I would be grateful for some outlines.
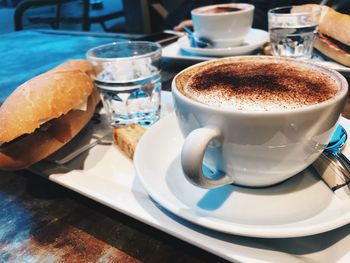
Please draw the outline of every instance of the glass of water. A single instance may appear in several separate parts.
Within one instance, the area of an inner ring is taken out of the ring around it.
[[[160,70],[161,46],[157,43],[142,41],[129,41],[125,42],[116,42],[96,47],[87,52],[87,59],[92,66],[95,85],[100,91],[102,103],[112,126],[120,126],[135,123],[145,126],[151,125],[159,119],[160,113],[160,103],[161,81]]]
[[[305,11],[305,9],[301,9],[297,6],[289,6],[287,7],[281,7],[272,9],[268,11],[268,20],[272,55],[279,56],[297,58],[303,58],[307,59],[312,57],[313,45],[318,29],[318,25],[321,12],[321,7],[312,6]]]

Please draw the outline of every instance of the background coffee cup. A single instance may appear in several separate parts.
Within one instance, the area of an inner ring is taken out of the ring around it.
[[[239,3],[233,3],[231,4],[225,4],[213,5],[197,8],[191,11],[192,20],[195,34],[199,37],[204,37],[209,39],[214,43],[214,47],[222,47],[237,46],[243,43],[245,38],[252,26],[254,10],[254,6],[249,4]],[[227,12],[221,12],[224,8],[228,8]]]
[[[187,178],[191,183],[204,188],[213,188],[223,185],[233,183],[240,185],[257,187],[272,185],[283,181],[302,171],[317,159],[328,142],[336,126],[347,97],[348,85],[344,77],[337,72],[308,62],[284,58],[260,56],[247,56],[215,60],[198,64],[184,70],[175,77],[172,84],[172,89],[176,112],[180,128],[185,138],[183,149],[181,155],[182,167]],[[330,82],[334,81],[339,89],[334,97],[320,103],[299,108],[286,110],[258,111],[250,111],[233,110],[211,106],[198,102],[179,91],[186,85],[186,81],[202,67],[227,62],[239,62],[242,66],[252,63],[263,62],[262,67],[268,63],[277,63],[281,65],[296,67],[310,71],[317,75],[325,75],[330,77]],[[215,173],[204,175],[206,166]]]

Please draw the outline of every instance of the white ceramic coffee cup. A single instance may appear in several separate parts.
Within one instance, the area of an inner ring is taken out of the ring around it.
[[[293,66],[311,69],[319,74],[325,74],[331,77],[339,88],[337,94],[330,99],[317,104],[295,109],[253,112],[227,109],[207,105],[196,101],[183,94],[176,85],[178,77],[183,73],[209,63],[214,63],[219,60],[200,63],[184,70],[175,77],[172,84],[172,90],[176,113],[180,128],[185,138],[181,156],[182,167],[187,179],[193,184],[205,188],[213,188],[232,183],[245,186],[259,187],[272,185],[283,181],[295,175],[305,169],[318,158],[329,141],[336,127],[347,97],[348,85],[344,77],[336,71],[303,61],[283,58],[262,56],[245,56],[221,59],[221,61],[229,60],[236,61],[260,61],[284,63]],[[214,175],[203,175],[206,166],[219,172]]]
[[[212,41],[215,47],[220,48],[241,45],[252,26],[254,11],[254,6],[250,4],[238,3],[234,3],[230,4],[225,4],[213,5],[197,8],[191,11],[191,14],[195,35],[199,37],[205,37]],[[219,13],[206,13],[207,10],[211,10],[217,7],[231,7],[240,9],[239,11]]]

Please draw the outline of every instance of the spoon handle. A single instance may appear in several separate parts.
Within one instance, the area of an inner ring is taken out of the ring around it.
[[[185,25],[184,24],[183,29],[187,32],[188,36],[188,37],[190,41],[190,46],[193,47],[197,47],[197,44],[195,40],[193,35],[193,31],[192,31]]]
[[[335,153],[332,154],[339,160],[339,161],[344,167],[348,171],[350,171],[350,161],[343,153],[339,152]],[[349,177],[348,179],[350,179]]]
[[[332,191],[335,191],[345,185],[350,181],[350,172],[346,168],[338,159],[334,154],[327,152],[323,152],[319,158],[313,163],[313,167],[315,168],[319,175]]]
[[[192,30],[191,30],[185,25],[184,24],[183,29],[190,35],[194,34],[193,33]]]

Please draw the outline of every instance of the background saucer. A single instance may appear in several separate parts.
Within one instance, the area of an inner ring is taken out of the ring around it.
[[[178,44],[180,48],[190,53],[208,56],[224,56],[237,55],[248,54],[260,47],[264,44],[269,41],[269,35],[266,31],[258,29],[251,29],[245,39],[244,43],[239,46],[223,48],[196,48],[190,46],[190,42],[187,36],[184,36],[178,39]]]
[[[322,233],[342,226],[350,222],[350,196],[343,199],[338,198],[315,173],[313,169],[308,169],[281,184],[271,187],[260,189],[245,188],[230,185],[210,190],[199,188],[187,182],[181,168],[180,155],[183,139],[182,135],[179,129],[175,114],[161,120],[147,131],[138,144],[134,158],[134,163],[137,175],[152,198],[169,211],[191,222],[207,228],[226,233],[253,237],[276,238],[298,237]],[[148,153],[152,148],[152,155]]]

